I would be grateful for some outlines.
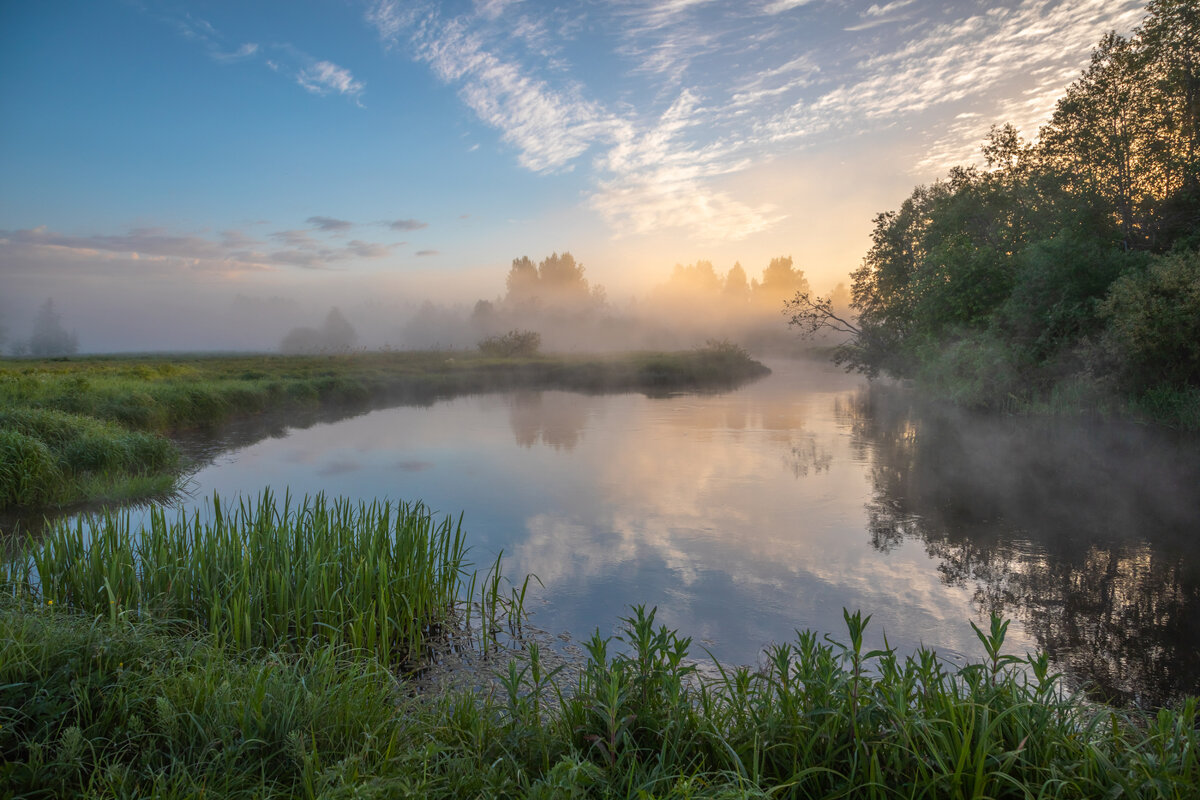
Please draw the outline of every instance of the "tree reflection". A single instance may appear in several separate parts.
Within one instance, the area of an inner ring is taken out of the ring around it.
[[[871,544],[886,553],[907,540],[918,540],[937,561],[945,583],[973,587],[980,612],[996,611],[1018,618],[1068,675],[1083,684],[1094,697],[1114,702],[1158,705],[1196,692],[1200,676],[1200,544],[1194,536],[1200,528],[1200,456],[1194,443],[1135,426],[1077,420],[981,417],[944,409],[917,406],[904,392],[875,385],[839,403],[838,420],[849,428],[857,453],[870,462],[874,494],[867,507]]]
[[[799,431],[794,434],[787,453],[784,458],[787,467],[796,478],[804,477],[810,474],[819,474],[828,471],[833,460],[833,453],[824,443],[820,441],[815,433],[807,431]]]
[[[539,441],[557,450],[573,451],[581,439],[588,417],[590,404],[586,397],[559,392],[517,391],[511,397],[509,407],[509,420],[517,444],[530,449]]]

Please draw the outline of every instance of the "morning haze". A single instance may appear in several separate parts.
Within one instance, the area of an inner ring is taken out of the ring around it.
[[[7,123],[0,137],[0,310],[10,337],[28,337],[38,306],[51,297],[86,351],[274,349],[291,328],[316,325],[334,305],[359,327],[363,346],[410,346],[397,335],[425,304],[461,310],[502,296],[511,259],[571,251],[619,311],[670,279],[674,265],[710,261],[722,274],[739,262],[752,280],[775,258],[789,256],[821,294],[846,282],[868,246],[871,216],[955,163],[971,162],[991,125],[1010,121],[1032,135],[1106,30],[1130,31],[1144,14],[1140,2],[1008,3],[990,8],[919,1],[887,4],[779,3],[543,7],[536,3],[354,4],[292,14],[281,5],[220,5],[192,15],[166,4],[99,3],[58,16],[35,6],[4,9],[0,97]]]
[[[0,765],[0,797],[554,797],[635,798],[1194,797],[1200,774],[1200,4],[1185,0],[636,0],[554,3],[531,0],[303,0],[246,4],[105,0],[84,5],[0,5]]]

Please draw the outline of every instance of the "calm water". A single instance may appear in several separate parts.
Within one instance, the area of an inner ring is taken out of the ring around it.
[[[228,498],[262,489],[422,501],[442,514],[462,515],[475,562],[486,565],[502,549],[508,576],[535,574],[534,624],[582,639],[598,628],[607,635],[633,602],[659,607],[659,620],[694,637],[723,662],[755,663],[764,644],[791,639],[796,627],[841,634],[843,606],[872,614],[870,645],[888,642],[906,652],[924,643],[951,657],[981,657],[969,620],[982,621],[993,607],[1012,617],[1009,652],[1048,649],[1062,669],[1115,701],[1155,703],[1198,689],[1200,675],[1200,447],[1136,428],[1038,420],[974,419],[914,409],[899,391],[879,389],[830,368],[782,361],[766,379],[722,395],[661,397],[533,392],[464,397],[424,407],[391,408],[300,428],[250,429],[226,434],[249,444],[219,454],[195,475],[189,491],[201,499],[215,491]]]

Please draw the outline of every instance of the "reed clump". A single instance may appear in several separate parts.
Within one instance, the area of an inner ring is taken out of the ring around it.
[[[133,528],[129,514],[107,512],[53,525],[29,543],[0,577],[10,593],[37,603],[69,608],[112,621],[163,620],[183,631],[207,634],[218,645],[240,650],[303,651],[319,644],[370,655],[384,665],[403,668],[417,664],[427,643],[453,624],[460,585],[467,566],[461,524],[448,517],[438,520],[423,505],[385,502],[357,503],[319,495],[296,502],[265,492],[256,498],[227,504],[214,495],[206,516],[197,511],[170,519],[161,507],[150,508],[147,524]]]

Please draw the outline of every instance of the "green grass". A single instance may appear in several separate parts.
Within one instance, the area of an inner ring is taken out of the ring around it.
[[[1188,798],[1200,783],[1200,732],[1196,697],[1153,714],[1095,706],[1066,691],[1043,654],[1015,656],[1003,650],[1008,623],[995,616],[978,634],[982,660],[960,667],[924,648],[911,655],[862,648],[869,617],[846,611],[844,637],[798,632],[794,641],[767,648],[761,668],[720,666],[701,674],[689,638],[655,623],[655,611],[636,605],[616,636],[585,641],[586,660],[576,671],[546,670],[536,641],[496,674],[491,693],[420,692],[408,681],[444,628],[462,625],[476,586],[483,587],[476,608],[495,625],[501,601],[499,560],[483,578],[464,581],[462,532],[449,518],[438,524],[419,506],[313,501],[293,505],[262,495],[256,503],[225,507],[215,500],[209,523],[196,516],[168,524],[159,512],[138,532],[111,515],[53,530],[8,564],[0,578],[0,795],[27,797],[274,797],[917,798]],[[513,590],[508,610],[519,615],[523,589]]]
[[[293,654],[247,655],[204,639],[177,637],[153,621],[108,620],[9,598],[0,609],[0,793],[30,798],[81,797],[337,798],[341,797],[724,798],[1189,798],[1200,781],[1196,702],[1150,715],[1085,706],[1063,693],[1040,655],[1017,659],[1001,653],[1003,622],[980,632],[984,661],[963,668],[950,666],[925,649],[907,658],[890,651],[862,652],[863,617],[847,613],[847,634],[838,641],[802,631],[792,643],[773,647],[762,669],[720,667],[716,678],[700,678],[690,660],[690,640],[654,623],[654,612],[635,607],[617,640],[594,636],[580,674],[544,673],[535,645],[524,662],[509,665],[493,695],[418,694],[375,662],[324,646]]]
[[[766,369],[737,346],[721,343],[687,352],[512,358],[491,358],[468,352],[382,352],[324,356],[274,356],[87,357],[69,360],[0,360],[0,484],[0,511],[63,506],[82,502],[135,496],[142,490],[162,491],[164,481],[147,481],[146,477],[178,474],[178,451],[163,437],[269,411],[286,413],[321,407],[365,408],[374,405],[433,402],[439,398],[498,390],[540,388],[588,392],[643,391],[654,394],[728,388],[766,373]]]
[[[294,503],[265,492],[256,499],[227,504],[214,497],[205,516],[198,511],[168,519],[163,509],[151,507],[147,525],[134,529],[127,514],[105,512],[54,524],[27,542],[23,551],[0,574],[0,580],[19,596],[113,620],[166,620],[183,631],[204,632],[217,644],[241,650],[302,651],[316,644],[343,647],[397,668],[416,664],[429,640],[439,638],[458,622],[458,595],[468,567],[460,524],[448,517],[438,520],[420,504],[352,503],[343,499],[328,501],[321,495]],[[493,596],[501,591],[502,578],[497,567],[487,588]],[[488,618],[494,625],[499,597],[495,597]]]

